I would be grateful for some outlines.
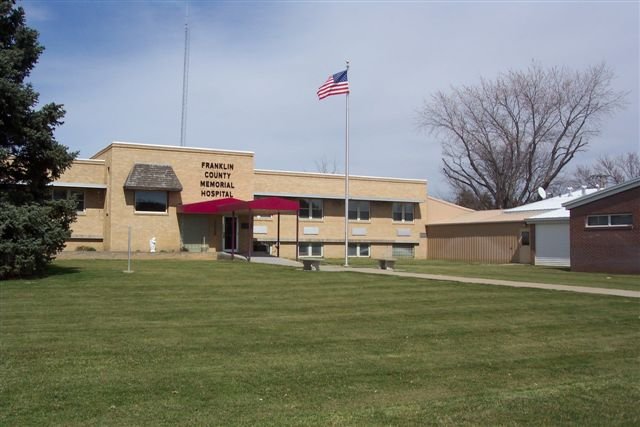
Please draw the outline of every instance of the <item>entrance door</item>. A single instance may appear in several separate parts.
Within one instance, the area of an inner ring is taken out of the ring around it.
[[[520,235],[519,262],[523,264],[531,264],[531,249],[530,242],[531,238],[529,229],[520,229]]]
[[[232,246],[235,247],[235,252],[238,252],[238,226],[237,217],[228,217],[224,216],[223,219],[223,239],[222,243],[224,251],[232,251]],[[232,245],[233,239],[235,237],[235,245]],[[235,231],[235,236],[233,235],[233,231]]]

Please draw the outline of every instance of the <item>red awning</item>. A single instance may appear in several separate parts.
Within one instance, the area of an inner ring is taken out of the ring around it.
[[[249,207],[252,211],[259,211],[284,212],[295,212],[299,210],[299,202],[295,200],[290,200],[282,198],[276,197],[267,197],[253,200],[249,202],[248,201]]]
[[[211,200],[181,205],[177,207],[177,212],[185,214],[216,214],[226,212],[232,211],[225,209],[226,206],[240,204],[247,204],[243,201],[235,198],[225,198],[223,199]]]
[[[215,214],[233,212],[251,212],[255,214],[267,214],[283,212],[297,212],[299,209],[299,201],[285,199],[277,197],[267,197],[248,201],[248,202],[233,198],[229,198],[192,203],[178,206],[178,213],[189,214]]]

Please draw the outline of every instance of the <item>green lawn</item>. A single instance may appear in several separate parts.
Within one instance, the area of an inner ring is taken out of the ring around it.
[[[640,275],[626,275],[616,274],[571,272],[566,268],[537,266],[521,264],[473,264],[461,262],[407,259],[397,259],[396,270],[419,273],[508,280],[566,285],[620,289],[640,291]],[[377,267],[377,261],[370,258],[356,258],[348,260],[352,267]],[[323,261],[328,264],[340,265],[344,264],[344,259],[328,259]]]
[[[134,274],[123,274],[127,261],[56,261],[49,278],[0,282],[0,425],[297,425],[516,425],[640,425],[640,307],[637,299],[537,290],[472,285],[348,273],[314,272],[238,262],[140,261],[133,264]]]

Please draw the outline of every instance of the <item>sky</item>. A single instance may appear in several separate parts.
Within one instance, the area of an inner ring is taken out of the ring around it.
[[[575,71],[604,62],[615,72],[612,89],[628,92],[626,108],[603,120],[600,135],[592,139],[588,150],[574,159],[573,166],[593,162],[598,156],[640,151],[639,98],[640,2],[539,1],[445,2],[415,1],[339,2],[189,1],[190,49],[186,146],[255,152],[255,168],[316,172],[321,162],[343,173],[345,144],[345,95],[331,96],[319,102],[315,91],[332,74],[343,70],[349,59],[350,174],[426,179],[430,195],[447,199],[451,194],[441,172],[441,143],[438,136],[423,131],[418,124],[418,112],[434,93],[465,85],[477,85],[482,77],[491,80],[510,70],[526,70],[534,61],[545,67],[564,67]],[[29,79],[44,102],[62,103],[66,109],[65,124],[56,130],[56,139],[86,159],[113,141],[180,146],[185,16],[185,1],[120,1],[22,0],[28,25],[40,31],[40,41],[46,49]]]

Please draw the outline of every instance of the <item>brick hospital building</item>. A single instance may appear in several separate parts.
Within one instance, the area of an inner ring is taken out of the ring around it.
[[[299,256],[338,258],[344,256],[344,175],[254,169],[253,152],[113,142],[89,159],[78,159],[53,185],[54,198],[75,198],[78,202],[78,219],[72,226],[72,238],[67,242],[66,251],[86,245],[104,251],[126,251],[128,246],[128,229],[132,229],[132,251],[149,251],[149,241],[155,237],[157,251],[220,252],[234,250],[241,253],[260,251],[291,258],[296,257],[296,242]],[[351,176],[348,221],[349,256],[358,257],[406,257],[427,258],[426,221],[462,214],[463,208],[428,197],[426,180]],[[297,214],[286,202],[297,202]]]

